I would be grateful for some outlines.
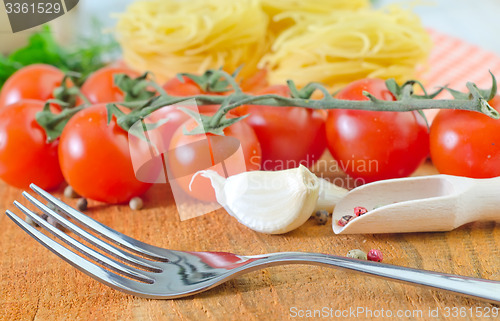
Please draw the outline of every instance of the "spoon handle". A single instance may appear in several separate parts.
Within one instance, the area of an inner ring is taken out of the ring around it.
[[[459,217],[463,224],[476,221],[495,221],[500,222],[500,177],[485,179],[472,179],[472,184],[463,192],[462,197],[458,198]]]

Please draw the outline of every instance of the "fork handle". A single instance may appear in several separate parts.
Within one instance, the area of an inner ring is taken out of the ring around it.
[[[251,256],[247,258],[259,258],[245,266],[249,268],[251,264],[258,268],[287,264],[308,264],[342,268],[390,280],[443,290],[454,293],[487,301],[496,304],[500,303],[500,281],[495,281],[468,277],[410,268],[349,258],[317,253],[295,252],[284,252],[280,253],[275,253],[258,256]]]

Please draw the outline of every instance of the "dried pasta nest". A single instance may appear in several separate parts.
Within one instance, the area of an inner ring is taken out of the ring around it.
[[[276,39],[269,54],[263,58],[260,65],[269,67],[269,78],[271,83],[283,83],[288,79],[292,79],[300,86],[313,82],[321,82],[335,90],[355,80],[368,77],[393,78],[400,82],[416,77],[417,69],[425,64],[432,45],[430,37],[422,25],[418,17],[410,12],[396,7],[383,10],[366,9],[354,11],[336,11],[324,15],[287,12],[276,18],[292,18],[296,23],[282,32]]]
[[[131,4],[124,13],[120,15],[117,27],[119,41],[123,49],[124,61],[134,68],[143,71],[152,71],[161,79],[170,78],[181,72],[201,73],[209,68],[218,68],[223,66],[225,70],[231,72],[244,64],[243,74],[253,73],[258,62],[269,48],[269,43],[267,35],[268,17],[257,0],[216,0],[212,1],[200,0],[179,1],[173,0],[158,0],[146,1],[142,0]]]

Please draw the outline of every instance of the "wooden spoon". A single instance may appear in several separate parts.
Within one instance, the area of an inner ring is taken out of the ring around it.
[[[333,213],[333,229],[336,234],[359,234],[442,231],[449,231],[467,223],[475,221],[495,221],[500,222],[500,177],[488,179],[476,179],[446,175],[434,175],[417,177],[387,180],[367,184],[357,188],[348,193],[336,206]],[[338,225],[337,220],[346,215],[354,216],[344,227]],[[369,211],[357,218],[354,214],[354,208],[359,206],[364,207]]]

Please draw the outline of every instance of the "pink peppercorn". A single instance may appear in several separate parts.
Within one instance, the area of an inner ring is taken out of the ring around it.
[[[338,226],[344,226],[354,217],[350,215],[344,215],[346,216],[342,216],[341,219],[338,220],[337,223]]]
[[[354,214],[359,217],[360,216],[368,212],[368,210],[366,208],[362,207],[355,207],[354,210]]]
[[[383,259],[383,255],[381,251],[377,249],[372,249],[368,252],[367,257],[367,259],[370,261],[381,262]]]

